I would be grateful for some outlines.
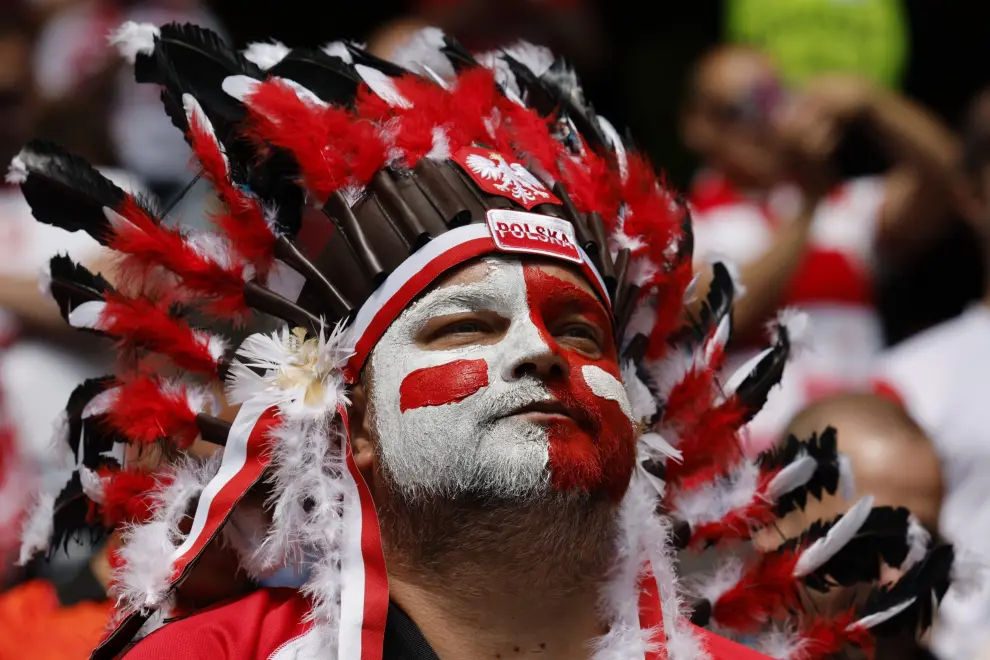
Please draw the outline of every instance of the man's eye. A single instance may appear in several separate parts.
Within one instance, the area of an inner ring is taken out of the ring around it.
[[[558,333],[558,337],[577,339],[583,339],[592,341],[598,343],[600,334],[593,329],[585,325],[579,324],[573,324],[565,327]]]
[[[485,333],[491,329],[488,325],[480,321],[472,320],[462,320],[444,326],[437,334],[437,336],[444,336]]]

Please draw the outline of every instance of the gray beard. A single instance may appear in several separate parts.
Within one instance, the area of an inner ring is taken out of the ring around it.
[[[387,501],[379,503],[378,511],[385,555],[390,572],[398,572],[423,585],[445,590],[451,597],[469,600],[495,595],[512,595],[532,591],[546,598],[565,598],[604,580],[615,559],[619,507],[605,496],[578,492],[546,492],[533,497],[507,499],[467,493],[454,497],[439,496],[407,498],[382,475],[388,491]]]

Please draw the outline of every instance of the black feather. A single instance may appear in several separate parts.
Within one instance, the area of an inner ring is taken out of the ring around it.
[[[933,597],[935,602],[940,602],[950,585],[952,568],[954,560],[954,548],[946,543],[937,547],[930,551],[923,560],[909,570],[894,585],[885,585],[874,589],[867,598],[863,611],[863,617],[884,611],[903,603],[912,598],[916,599],[911,605],[897,615],[871,628],[875,635],[887,637],[905,632],[916,634],[923,631],[931,626],[934,609]]]
[[[739,386],[735,393],[736,398],[746,409],[744,420],[748,422],[762,409],[772,388],[780,382],[790,353],[790,343],[786,327],[780,327],[777,341],[771,349],[756,365]]]
[[[879,577],[882,563],[892,567],[899,567],[904,561],[909,550],[907,534],[909,526],[909,512],[903,507],[874,507],[860,529],[846,545],[820,567],[802,579],[809,588],[824,592],[837,585],[844,586],[876,581]],[[801,535],[782,544],[778,549],[792,551],[809,546],[826,535],[844,516],[840,515],[829,521],[817,521],[808,527]]]
[[[806,454],[815,460],[816,468],[808,482],[803,486],[779,497],[775,506],[775,513],[781,518],[797,508],[804,509],[809,495],[820,501],[824,493],[833,494],[837,491],[840,477],[839,455],[837,450],[836,433],[835,428],[829,427],[820,435],[814,434],[805,442],[792,435],[782,444],[760,455],[757,462],[766,469],[782,468],[790,464],[800,456]]]
[[[720,262],[716,262],[713,266],[713,277],[705,301],[700,312],[699,327],[702,337],[707,336],[732,309],[734,296],[734,286],[732,278],[726,266]]]
[[[40,222],[70,231],[85,231],[103,244],[112,231],[103,211],[104,207],[117,209],[126,197],[125,192],[106,178],[85,160],[70,153],[53,143],[41,140],[33,140],[22,150],[21,157],[28,169],[27,179],[20,186],[35,218]]]
[[[261,200],[276,208],[276,219],[279,233],[294,239],[301,228],[305,197],[304,189],[298,183],[300,179],[298,163],[287,150],[272,148],[265,159],[239,162],[231,160],[234,181],[243,182],[249,190]]]
[[[155,61],[157,82],[167,87],[173,99],[172,104],[178,99],[181,108],[181,95],[187,92],[197,99],[211,121],[224,127],[243,118],[245,111],[241,103],[224,92],[222,88],[223,80],[229,76],[245,75],[258,79],[265,77],[263,71],[237,51],[231,48],[213,31],[191,24],[170,24],[162,27],[155,43]]]
[[[83,418],[83,410],[95,397],[116,384],[116,380],[110,376],[86,380],[75,388],[70,396],[65,410],[67,440],[69,448],[76,462],[92,470],[97,470],[104,467],[118,468],[121,464],[110,454],[121,437],[105,430],[97,417]],[[60,549],[66,552],[69,542],[88,538],[91,543],[97,543],[106,532],[101,526],[90,524],[88,519],[89,507],[88,499],[83,491],[79,471],[75,469],[70,478],[56,498],[53,515],[53,535],[50,547],[50,555]]]
[[[362,79],[353,68],[340,58],[315,49],[296,48],[290,51],[284,58],[268,71],[269,75],[291,80],[307,88],[323,100],[334,105],[353,106],[357,91]]]
[[[444,38],[444,45],[440,49],[450,62],[456,72],[466,69],[479,66],[479,64],[473,55],[458,41],[445,33]]]
[[[113,291],[111,286],[100,274],[94,274],[65,255],[57,255],[50,260],[50,273],[51,277],[50,288],[52,296],[58,305],[62,318],[68,322],[70,313],[80,305],[86,302],[104,300],[106,294]]]
[[[372,54],[366,50],[352,43],[344,41],[343,44],[351,56],[354,65],[361,64],[376,69],[391,77],[399,77],[411,73],[404,68],[398,65],[378,57]]]

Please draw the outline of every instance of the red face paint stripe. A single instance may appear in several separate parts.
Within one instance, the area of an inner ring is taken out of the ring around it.
[[[619,379],[617,351],[610,333],[606,330],[602,356],[596,359],[562,346],[548,329],[547,320],[572,310],[576,300],[591,313],[602,306],[592,295],[575,285],[553,276],[537,266],[524,266],[524,277],[532,322],[551,351],[566,362],[566,377],[545,380],[545,385],[553,396],[567,407],[576,421],[551,424],[548,428],[550,478],[552,486],[558,490],[606,491],[615,501],[620,500],[626,491],[635,463],[635,428],[618,403],[595,395],[583,378],[582,366],[593,365]]]
[[[441,406],[460,401],[470,396],[489,384],[487,362],[481,358],[474,360],[457,360],[441,365],[415,370],[405,377],[400,387],[400,409],[403,413],[408,410],[430,406]]]

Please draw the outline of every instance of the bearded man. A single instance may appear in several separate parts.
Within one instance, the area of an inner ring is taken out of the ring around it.
[[[779,379],[790,345],[785,323],[776,329],[774,344],[723,388],[715,379],[729,334],[733,282],[719,265],[698,319],[682,318],[693,275],[689,217],[642,157],[627,149],[613,127],[589,109],[564,65],[536,47],[475,58],[436,30],[419,35],[423,51],[404,68],[378,59],[353,43],[335,43],[317,51],[266,44],[238,54],[208,33],[184,26],[126,26],[114,37],[135,60],[138,77],[163,84],[166,108],[184,131],[224,208],[214,219],[221,236],[180,233],[148,204],[124,193],[51,144],[30,143],[10,168],[40,221],[86,231],[121,253],[124,273],[171,272],[175,288],[124,294],[64,258],[53,259],[51,290],[72,326],[117,337],[129,357],[155,351],[188,373],[186,380],[126,364],[120,376],[84,384],[68,405],[65,487],[40,494],[29,532],[72,503],[92,501],[86,517],[123,530],[116,572],[118,615],[93,658],[116,658],[138,636],[126,657],[412,659],[506,658],[529,655],[560,659],[650,660],[763,657],[691,624],[682,610],[671,555],[672,542],[715,544],[741,540],[770,521],[779,498],[827,489],[835,452],[748,460],[739,452],[737,433]],[[759,576],[775,565],[776,582],[740,573],[738,590],[709,591],[690,616],[745,633],[800,606],[799,589],[844,567],[850,538],[871,538],[866,500],[853,513],[752,567]],[[922,609],[951,563],[951,551],[920,548],[907,566],[906,522],[882,536],[910,580],[903,591],[878,594],[863,620],[797,621],[787,629],[796,659],[817,660],[848,644],[866,646],[871,626],[925,625]],[[178,598],[209,548],[224,540],[237,551],[239,567],[258,580],[286,566],[310,567],[301,589],[263,589],[202,610]],[[238,319],[254,309],[284,322],[274,334],[254,334],[232,352],[222,338],[192,327],[190,310]],[[150,474],[119,462],[118,444],[162,447],[169,462]],[[223,378],[237,415],[229,425],[213,417],[209,391]],[[224,447],[207,461],[181,457],[197,437]],[[878,549],[854,547],[858,567]],[[27,550],[46,547],[35,533],[26,537]],[[55,515],[55,532],[65,534],[66,516]]]

